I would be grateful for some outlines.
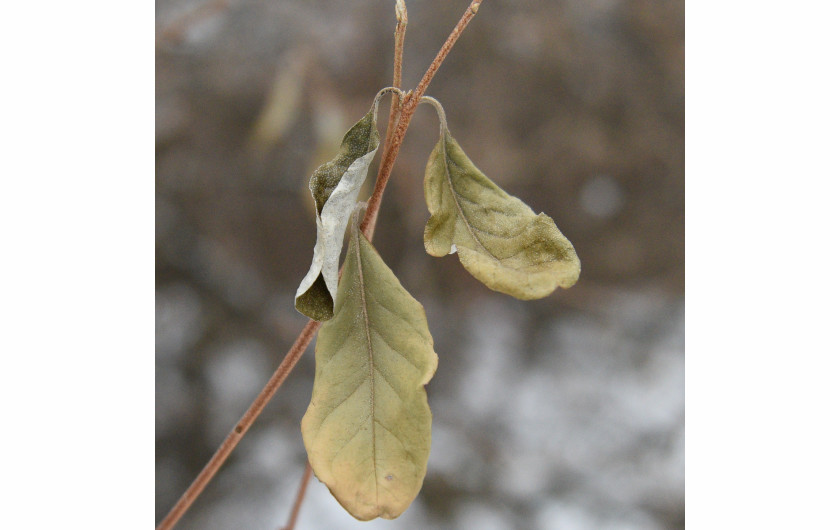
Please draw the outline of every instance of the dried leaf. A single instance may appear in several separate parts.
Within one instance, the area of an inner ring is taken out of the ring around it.
[[[425,248],[431,256],[444,256],[456,250],[463,265],[473,276],[492,289],[525,300],[545,297],[559,287],[568,288],[578,281],[580,270],[580,262],[572,245],[557,228],[553,220],[543,213],[536,215],[531,208],[517,198],[507,194],[480,171],[465,154],[448,130],[442,127],[441,138],[427,162],[424,190],[427,205],[431,216],[426,225],[424,235]]]
[[[339,153],[333,160],[319,167],[310,179],[310,189],[316,205],[316,222],[317,232],[312,265],[296,291],[295,305],[296,309],[313,320],[324,321],[332,318],[338,280],[338,263],[348,220],[356,203],[359,191],[367,175],[369,167],[379,145],[379,136],[376,125],[377,98],[370,111],[345,134]]]
[[[396,518],[408,507],[420,490],[425,474],[431,439],[431,415],[424,386],[431,378],[438,366],[423,307],[404,288],[354,222],[344,270],[339,287],[334,318],[322,325],[316,344],[316,373],[311,402],[302,421],[303,438],[314,473],[330,490],[343,507],[357,519]]]

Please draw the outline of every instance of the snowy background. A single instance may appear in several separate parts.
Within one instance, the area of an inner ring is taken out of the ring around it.
[[[349,516],[318,481],[311,482],[297,528],[666,529],[684,527],[683,6],[681,2],[600,0],[595,2],[486,0],[428,90],[446,106],[451,131],[480,169],[515,196],[553,217],[578,250],[583,268],[580,284],[539,301],[522,302],[487,290],[462,269],[455,256],[433,259],[422,250],[422,230],[427,214],[422,198],[422,171],[438,134],[433,110],[421,108],[416,115],[387,190],[374,243],[404,285],[425,307],[441,364],[427,391],[434,416],[428,475],[418,499],[398,520],[361,523]],[[233,0],[228,2],[174,0],[157,2],[156,71],[156,522],[165,515],[261,388],[307,320],[293,310],[293,292],[309,265],[315,233],[306,181],[314,168],[332,157],[345,130],[366,111],[376,90],[390,83],[394,5],[389,0],[352,2]],[[286,522],[306,459],[298,425],[310,398],[314,364],[311,347],[280,391],[179,526],[193,529],[278,528]],[[404,86],[414,85],[466,6],[458,2],[409,1]]]

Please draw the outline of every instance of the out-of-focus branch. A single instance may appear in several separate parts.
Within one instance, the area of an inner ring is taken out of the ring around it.
[[[211,16],[228,8],[231,0],[212,0],[201,5],[183,15],[159,31],[155,39],[155,44],[156,48],[168,42],[179,42],[183,37],[184,33],[188,30],[190,26],[203,19]]]
[[[308,485],[313,473],[310,463],[307,461],[304,472],[302,476],[298,491],[293,508],[287,523],[281,530],[294,530],[299,513]]]

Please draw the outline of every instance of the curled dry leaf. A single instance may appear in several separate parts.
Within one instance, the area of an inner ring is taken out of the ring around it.
[[[371,110],[347,132],[343,139],[339,153],[333,160],[319,167],[311,177],[309,187],[316,204],[316,222],[317,232],[312,265],[296,291],[295,306],[299,312],[314,320],[323,321],[332,318],[338,281],[338,264],[347,223],[355,205],[359,191],[367,175],[369,167],[379,145],[379,136],[376,126],[376,113],[379,99],[378,95]]]
[[[432,417],[424,387],[436,370],[438,361],[423,308],[402,286],[371,244],[360,232],[357,223],[353,221],[349,247],[338,291],[335,316],[321,327],[316,344],[316,372],[311,402],[302,421],[302,433],[309,460],[316,476],[323,482],[346,510],[358,519],[396,518],[408,507],[421,489],[430,450]]]
[[[466,155],[446,128],[442,127],[441,138],[428,160],[424,182],[425,199],[431,216],[426,225],[424,233],[425,248],[430,255],[443,256],[457,250],[461,262],[468,272],[492,289],[525,300],[545,297],[559,287],[567,288],[576,283],[580,272],[580,262],[571,243],[559,230],[552,219],[543,213],[537,215],[522,201],[506,193],[481,172]]]

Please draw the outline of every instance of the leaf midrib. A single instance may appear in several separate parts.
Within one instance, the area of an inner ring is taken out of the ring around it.
[[[451,176],[449,169],[449,162],[448,147],[445,135],[443,139],[442,151],[446,181],[448,185],[457,209],[458,213],[472,238],[487,254],[497,261],[501,262],[478,238],[471,225],[468,221],[464,213],[458,198],[460,195],[455,191]]]
[[[370,409],[373,470],[377,510],[379,503],[378,476],[376,454],[376,433],[375,404],[375,369],[373,357],[373,351],[370,330],[370,322],[368,313],[361,253],[360,230],[355,230],[355,242],[359,280],[359,288],[366,339],[367,339],[369,369],[370,391]]]

